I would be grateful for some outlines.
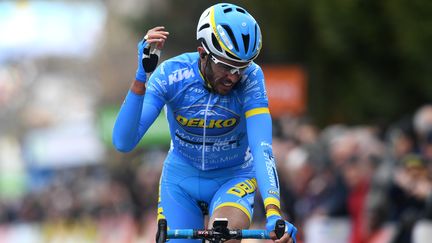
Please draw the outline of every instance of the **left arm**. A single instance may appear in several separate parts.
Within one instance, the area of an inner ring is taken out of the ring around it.
[[[247,130],[249,143],[255,163],[256,174],[257,180],[261,195],[262,195],[266,211],[273,208],[279,211],[280,208],[279,181],[274,159],[272,152],[272,122],[268,108],[264,107],[265,108],[256,108],[251,110],[246,113],[247,123]]]
[[[272,239],[276,240],[276,235],[273,231],[277,220],[281,219],[280,200],[280,192],[278,175],[272,151],[272,121],[268,107],[268,100],[265,88],[264,76],[262,70],[257,64],[251,66],[246,75],[245,80],[240,87],[241,97],[244,102],[244,108],[249,145],[251,150],[255,167],[258,186],[264,203],[267,221],[266,227],[271,233]],[[295,242],[295,235],[297,230],[293,225],[286,221],[286,234],[279,240],[275,241],[280,243],[291,242]]]
[[[277,220],[282,218],[281,216],[280,203],[280,192],[278,175],[272,150],[272,122],[268,107],[261,107],[252,109],[246,112],[247,126],[248,139],[254,162],[258,186],[264,203],[267,221],[266,227],[268,231],[273,231]],[[297,230],[291,223],[285,221],[286,227],[286,233],[280,240],[280,242],[288,242],[291,238],[294,243]],[[271,236],[273,240],[276,240],[276,236],[274,232],[271,232]]]

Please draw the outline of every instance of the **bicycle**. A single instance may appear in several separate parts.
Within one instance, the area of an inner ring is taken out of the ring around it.
[[[211,243],[222,243],[228,240],[233,239],[241,240],[242,239],[270,239],[269,233],[267,230],[259,229],[229,229],[227,226],[229,221],[225,218],[216,218],[213,224],[213,228],[208,230],[202,229],[179,229],[167,230],[167,223],[166,219],[159,219],[158,224],[158,229],[156,237],[156,243],[165,243],[169,239],[202,239],[204,243],[206,239]],[[285,220],[278,220],[275,226],[275,232],[278,239],[284,235],[285,231]]]

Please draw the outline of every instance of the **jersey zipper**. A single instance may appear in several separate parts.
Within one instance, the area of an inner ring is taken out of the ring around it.
[[[206,136],[207,119],[207,115],[209,107],[212,97],[212,93],[210,93],[208,102],[207,103],[204,116],[204,120],[203,135],[202,153],[202,170],[205,170],[205,154]]]

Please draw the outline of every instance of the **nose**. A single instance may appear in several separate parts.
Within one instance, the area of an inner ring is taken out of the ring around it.
[[[234,84],[238,82],[239,81],[241,77],[239,73],[235,73],[233,74],[229,72],[228,72],[226,77],[230,82]]]

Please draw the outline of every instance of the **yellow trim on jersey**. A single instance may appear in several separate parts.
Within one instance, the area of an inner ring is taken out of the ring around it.
[[[265,208],[269,205],[271,204],[274,205],[280,209],[280,203],[279,199],[278,199],[271,197],[269,197],[265,199],[264,202],[264,206]]]
[[[159,179],[158,194],[158,203],[162,202],[161,201],[161,178]]]
[[[229,206],[234,207],[239,209],[246,214],[249,219],[250,223],[252,219],[250,214],[248,210],[242,205],[237,203],[231,202],[226,202],[224,203],[223,203],[216,207],[215,210],[222,207]]]
[[[272,208],[272,209],[267,210],[266,215],[267,218],[274,215],[280,216],[280,214],[278,210]]]
[[[202,79],[205,81],[205,77],[204,76],[201,72],[201,68],[199,65],[199,73]]]
[[[217,27],[215,22],[214,11],[214,7],[212,7],[210,11],[210,23],[216,38],[221,47],[226,51],[235,56],[237,56],[227,47],[226,46],[222,41],[217,31]]]
[[[213,88],[210,83],[210,82],[207,81],[207,80],[201,72],[201,68],[199,65],[199,73],[204,82],[204,83],[207,87],[208,88],[212,90]]]
[[[263,108],[255,108],[250,110],[245,113],[246,118],[256,115],[261,114],[268,114],[270,113],[269,108],[265,107],[261,107]]]
[[[159,219],[165,219],[165,217],[163,213],[163,208],[161,207],[159,207],[157,211],[157,219],[159,222]]]

